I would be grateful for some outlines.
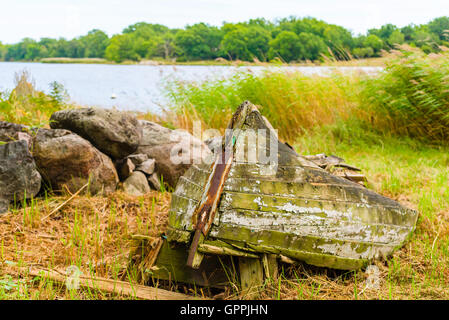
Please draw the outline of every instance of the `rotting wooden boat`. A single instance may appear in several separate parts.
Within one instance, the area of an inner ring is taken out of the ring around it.
[[[167,242],[185,247],[183,258],[191,268],[200,268],[204,256],[219,255],[243,257],[249,259],[270,257],[293,261],[300,260],[312,265],[347,270],[359,269],[376,259],[385,259],[396,249],[402,246],[415,229],[418,213],[393,200],[378,194],[352,181],[329,173],[314,163],[299,155],[288,145],[279,141],[271,126],[254,105],[246,101],[238,109],[232,118],[221,149],[231,148],[235,153],[230,157],[215,155],[215,162],[193,165],[180,179],[172,196],[167,235]],[[275,145],[264,135],[254,144],[246,133],[260,129],[265,130],[275,136]],[[236,150],[243,150],[243,154],[256,153],[256,159],[242,161]],[[272,150],[276,150],[275,162],[260,161]],[[216,165],[221,156],[222,164]]]
[[[270,253],[304,261],[309,264],[339,269],[358,269],[374,259],[385,258],[402,245],[414,230],[418,213],[403,206],[397,202],[374,192],[346,179],[330,174],[313,163],[300,156],[287,145],[277,140],[277,163],[261,163],[258,158],[254,161],[240,162],[236,157],[232,161],[228,174],[224,179],[223,189],[208,233],[198,246],[198,251],[209,253],[207,247],[216,247],[230,255]],[[181,178],[173,194],[169,218],[168,240],[190,244],[197,218],[195,212],[202,200],[213,167],[209,164],[194,165]],[[244,102],[234,116],[242,122],[240,135],[234,134],[235,148],[243,148],[247,153],[258,145],[249,143],[244,131],[263,129],[272,131],[271,126],[252,103]],[[257,150],[256,155],[269,151],[270,144],[265,142],[266,150]]]

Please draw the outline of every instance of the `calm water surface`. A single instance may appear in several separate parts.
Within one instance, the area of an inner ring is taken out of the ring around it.
[[[345,72],[356,72],[361,71],[374,74],[382,69],[378,67],[268,67],[258,66],[242,67],[220,66],[166,66],[123,65],[83,64],[53,64],[10,62],[0,62],[0,91],[10,90],[14,88],[14,74],[26,69],[31,75],[38,90],[49,92],[51,82],[56,81],[64,85],[72,101],[82,105],[106,107],[115,107],[122,110],[150,111],[155,112],[159,111],[161,107],[167,106],[168,100],[164,94],[164,87],[167,81],[177,80],[190,81],[200,81],[208,79],[226,78],[238,71],[253,72],[258,73],[268,68],[290,71],[299,71],[307,75],[316,74],[325,74],[336,69]]]

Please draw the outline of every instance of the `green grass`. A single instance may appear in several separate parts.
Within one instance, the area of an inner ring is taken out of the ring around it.
[[[62,85],[56,82],[49,84],[51,91],[49,95],[35,89],[34,81],[28,72],[24,71],[15,75],[15,88],[10,92],[0,92],[0,121],[4,121],[39,127],[48,125],[49,119],[52,114],[57,111],[66,108],[74,107],[66,103],[67,94]]]

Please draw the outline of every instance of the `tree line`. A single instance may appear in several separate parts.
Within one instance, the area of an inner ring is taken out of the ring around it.
[[[371,29],[364,35],[354,35],[343,27],[309,17],[302,18],[291,17],[272,21],[261,19],[254,19],[240,23],[225,23],[220,27],[211,26],[204,23],[199,23],[180,29],[172,29],[163,25],[140,22],[129,26],[121,33],[110,37],[103,31],[96,29],[90,31],[85,35],[70,40],[64,39],[41,38],[38,42],[28,37],[15,44],[0,44],[0,61],[38,61],[43,58],[63,57],[72,58],[104,58],[111,61],[122,62],[127,60],[138,61],[145,59],[156,59],[175,60],[179,62],[223,58],[228,60],[259,61],[280,60],[284,62],[311,60],[322,60],[325,56],[339,60],[348,60],[354,58],[379,57],[383,49],[389,51],[399,44],[406,43],[414,47],[420,47],[425,53],[438,52],[443,45],[449,47],[449,17],[439,17],[426,24],[418,25],[413,24],[400,28],[392,24],[387,24],[375,29]]]

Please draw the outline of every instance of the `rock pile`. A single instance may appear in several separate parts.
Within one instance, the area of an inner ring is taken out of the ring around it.
[[[37,196],[42,185],[57,192],[67,188],[72,194],[87,184],[87,192],[93,195],[100,194],[108,194],[115,191],[121,180],[124,192],[137,196],[143,195],[152,189],[161,190],[161,179],[167,186],[174,187],[182,174],[194,163],[199,163],[211,154],[209,148],[200,140],[185,132],[169,129],[152,122],[139,120],[132,113],[96,108],[82,108],[55,112],[50,119],[50,129],[36,128],[0,121],[0,213],[6,212],[12,201]]]

